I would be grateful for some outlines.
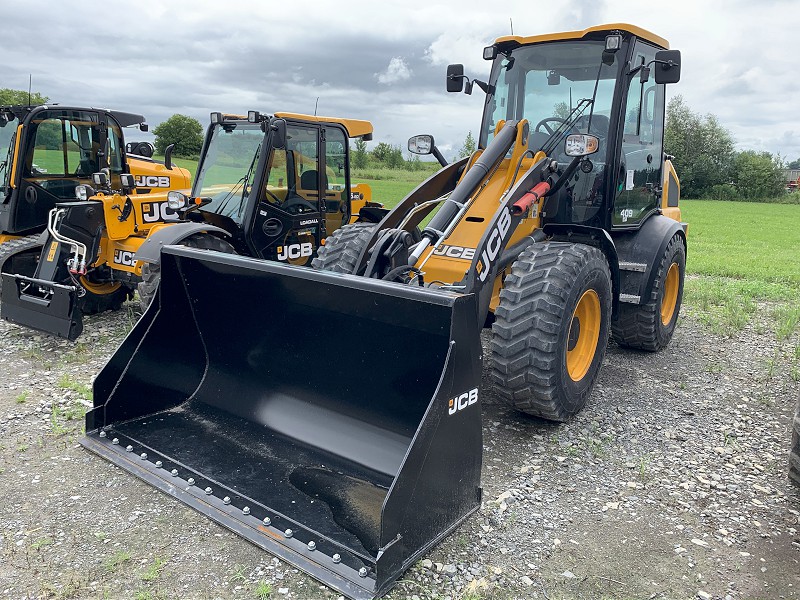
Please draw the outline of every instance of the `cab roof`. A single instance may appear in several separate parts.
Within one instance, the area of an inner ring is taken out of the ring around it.
[[[553,41],[581,39],[593,33],[604,32],[620,31],[634,35],[664,49],[669,49],[669,42],[665,39],[652,33],[642,28],[630,24],[620,23],[613,23],[595,26],[582,30],[546,34],[534,36],[504,36],[496,39],[495,44],[506,44],[510,42],[522,45],[527,45]]]
[[[280,118],[312,122],[325,123],[334,123],[342,125],[346,130],[350,138],[369,136],[373,133],[373,126],[371,122],[364,120],[351,119],[321,116],[313,116],[296,113],[282,112],[277,112],[273,115]]]

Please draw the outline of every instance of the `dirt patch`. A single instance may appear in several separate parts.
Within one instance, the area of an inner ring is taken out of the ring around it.
[[[798,340],[778,343],[767,321],[754,323],[734,338],[714,337],[693,318],[683,318],[672,344],[660,354],[633,353],[611,345],[597,387],[585,410],[567,425],[555,425],[515,413],[488,394],[484,396],[484,501],[480,511],[407,573],[388,598],[406,598],[790,598],[800,597],[800,496],[786,477],[791,417],[800,391],[793,349]],[[5,501],[0,506],[0,596],[11,598],[335,598],[339,595],[79,446],[91,381],[127,331],[130,316],[124,311],[89,318],[80,344],[68,344],[0,322],[0,490]]]

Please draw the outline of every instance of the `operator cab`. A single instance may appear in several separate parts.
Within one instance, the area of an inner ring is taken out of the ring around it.
[[[679,52],[666,50],[666,41],[639,28],[624,26],[629,30],[589,29],[581,38],[552,41],[545,36],[527,38],[508,36],[485,49],[484,57],[493,60],[489,83],[480,85],[488,90],[479,143],[485,149],[502,121],[527,119],[530,125],[529,146],[532,153],[542,150],[565,167],[570,160],[564,152],[564,140],[568,134],[585,133],[599,138],[598,152],[582,159],[567,183],[556,193],[548,197],[543,212],[543,222],[579,224],[609,229],[635,228],[659,209],[663,172],[663,143],[665,103],[665,83],[675,82],[679,76]]]

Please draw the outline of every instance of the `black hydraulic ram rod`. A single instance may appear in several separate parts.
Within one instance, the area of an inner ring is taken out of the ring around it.
[[[463,206],[470,197],[478,188],[487,176],[506,155],[516,139],[518,120],[509,120],[467,172],[460,183],[456,186],[449,198],[442,206],[422,233],[422,241],[413,252],[416,259],[431,243],[435,243],[451,224],[460,212]]]

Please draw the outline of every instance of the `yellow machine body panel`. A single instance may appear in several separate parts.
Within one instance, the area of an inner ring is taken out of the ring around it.
[[[169,169],[161,163],[129,156],[128,161],[129,170],[136,178],[137,187],[133,194],[138,195],[145,195],[160,190],[189,190],[191,186],[191,174],[187,169],[176,167]]]
[[[662,202],[661,206],[662,214],[681,223],[681,211],[678,205],[680,194],[680,183],[674,166],[671,160],[666,160],[664,164],[664,175],[662,187]]]
[[[10,235],[4,234],[0,234],[0,244],[17,239],[20,239],[20,236]]]
[[[12,188],[17,186],[15,183],[17,179],[18,161],[16,157],[19,157],[20,146],[24,125],[19,125],[17,128],[13,155],[12,166],[9,183]]]

